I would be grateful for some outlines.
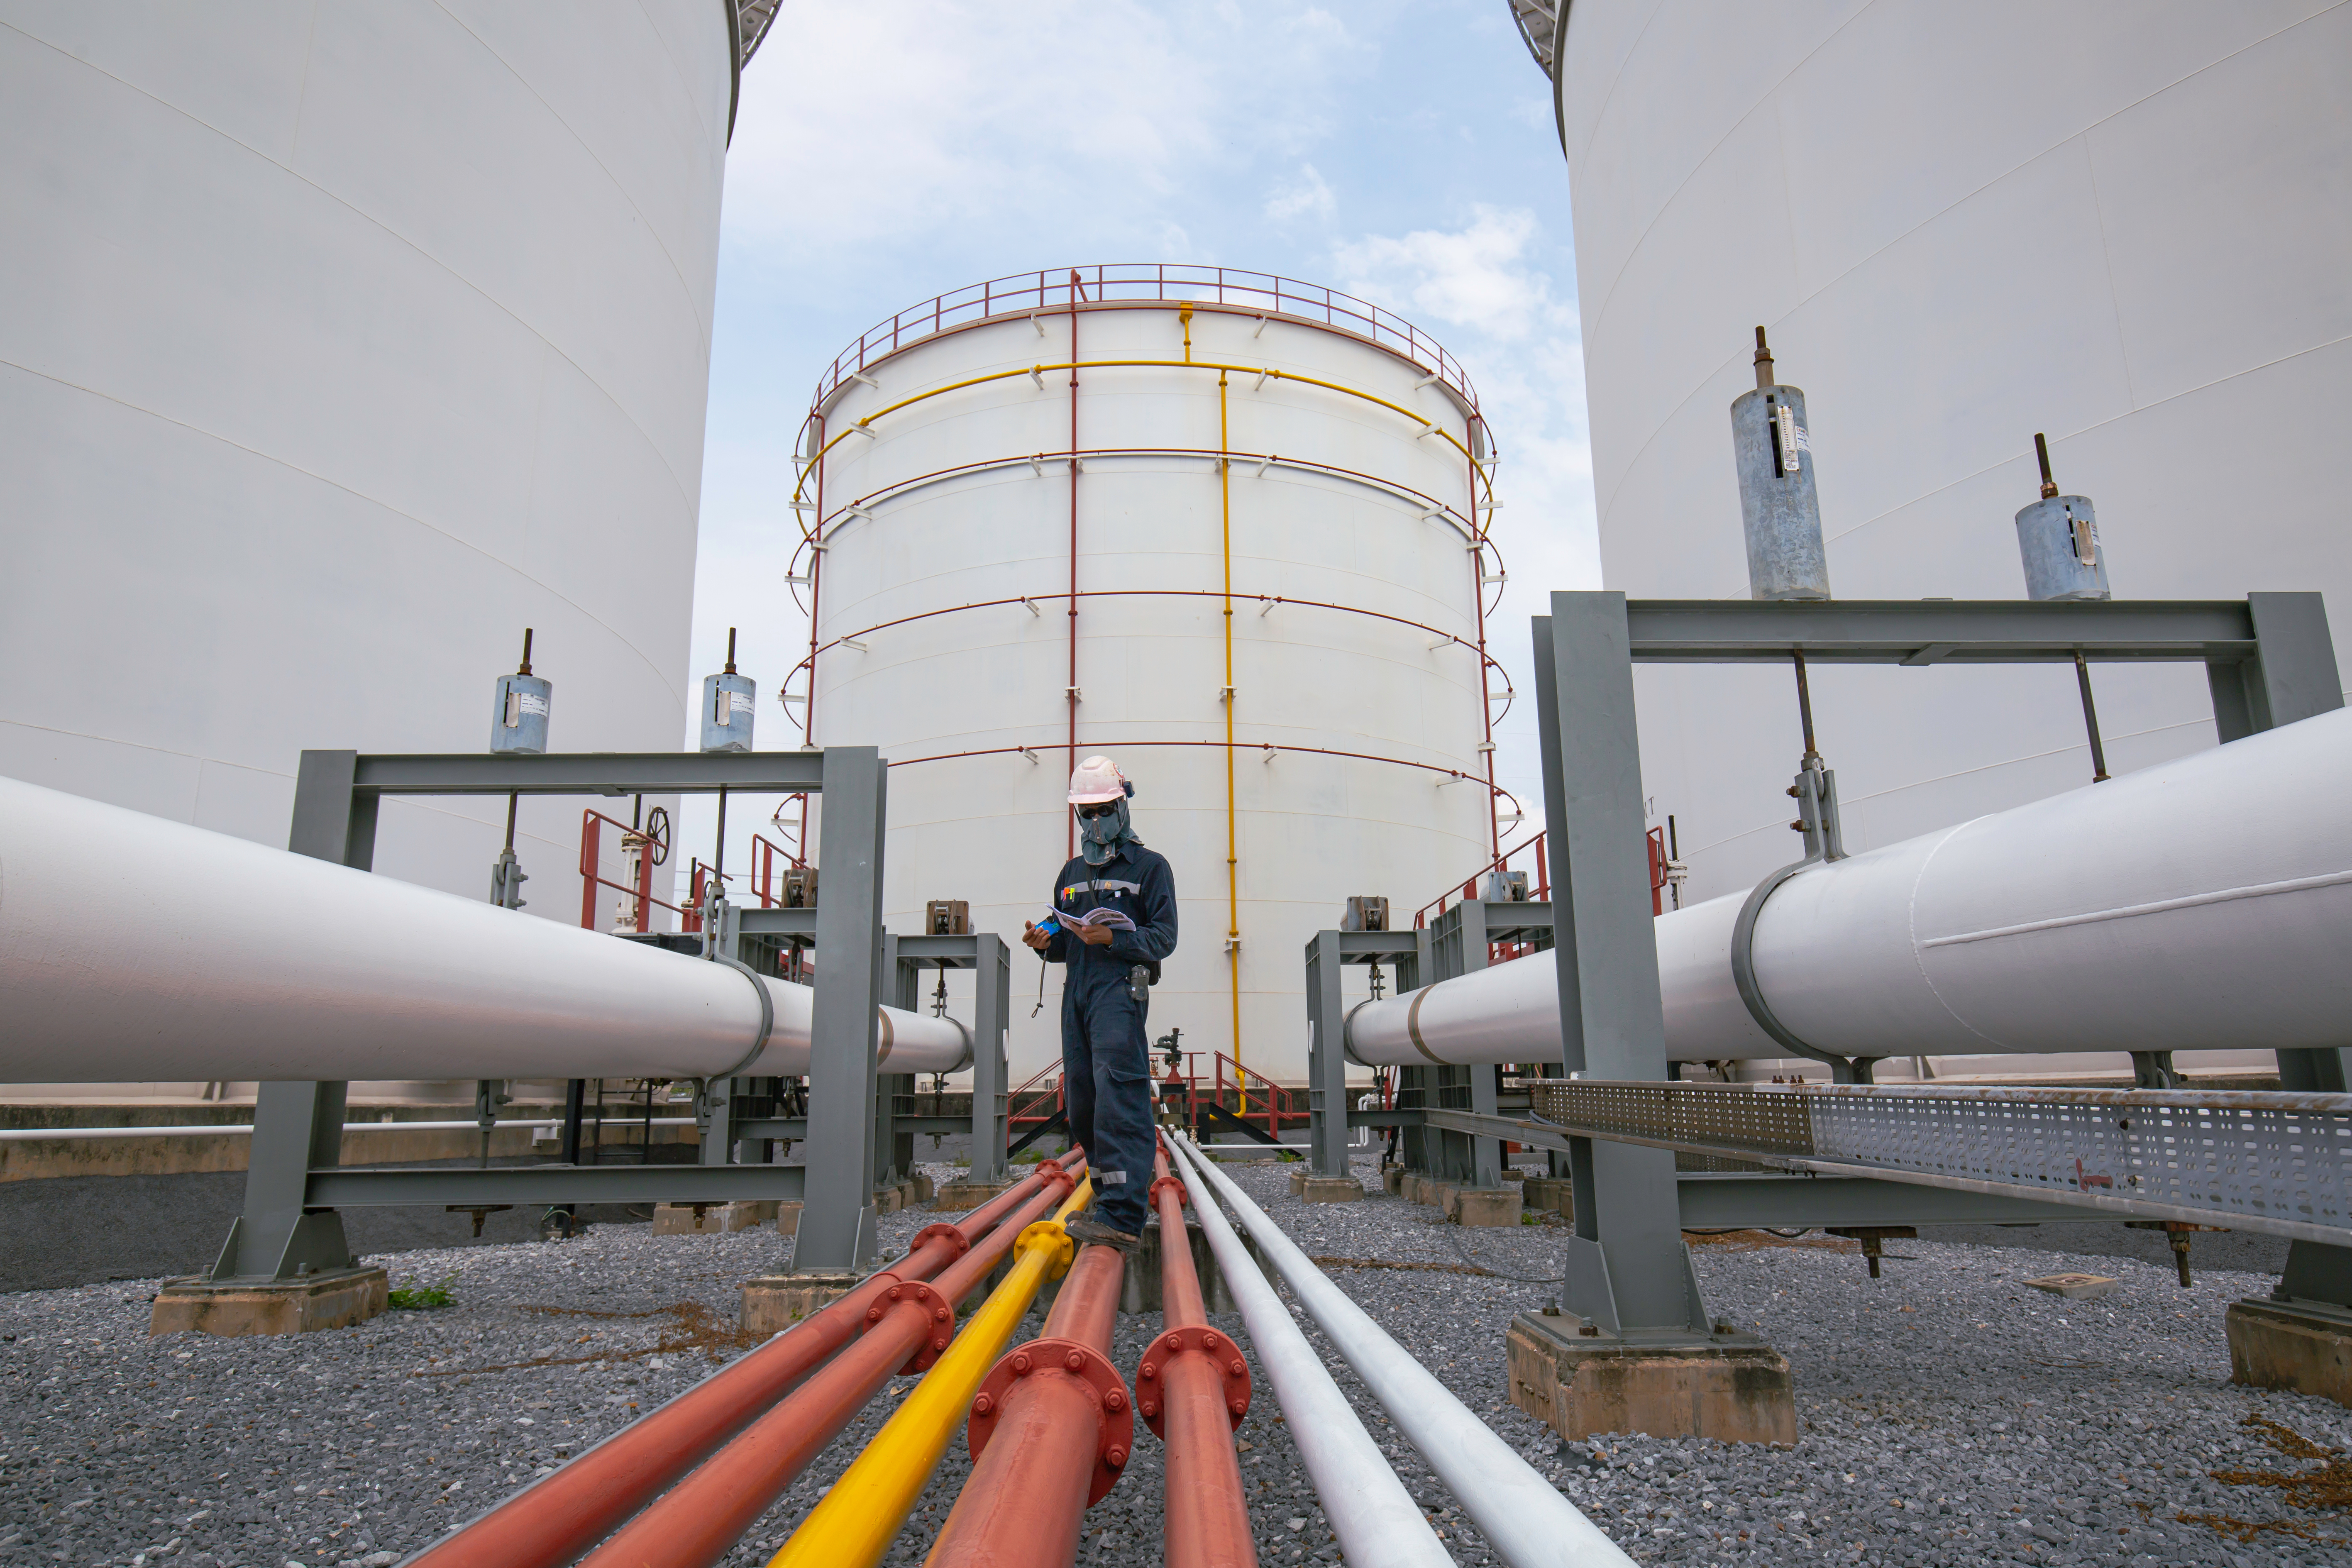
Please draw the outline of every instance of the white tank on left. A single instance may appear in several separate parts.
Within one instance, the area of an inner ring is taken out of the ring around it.
[[[556,15],[478,0],[384,0],[367,5],[0,5],[0,501],[10,563],[0,585],[0,774],[283,847],[301,749],[487,752],[489,689],[533,626],[535,668],[561,689],[551,740],[558,750],[677,750],[687,743],[688,650],[723,163],[738,61],[727,0],[581,5]],[[504,802],[390,802],[382,815],[376,871],[478,899],[486,895]],[[524,802],[520,845],[531,914],[577,921],[579,802]],[[118,890],[136,908],[134,868]]]

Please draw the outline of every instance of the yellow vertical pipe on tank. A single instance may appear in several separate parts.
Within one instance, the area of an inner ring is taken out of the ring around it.
[[[1234,613],[1232,593],[1230,475],[1227,374],[1221,370],[1218,385],[1220,424],[1219,474],[1221,494],[1224,682],[1225,763],[1227,803],[1227,856],[1229,922],[1227,950],[1231,1006],[1233,1052],[1240,1082],[1239,1112],[1246,1114],[1248,1108],[1246,1077],[1239,1071],[1242,1063],[1237,876],[1237,808],[1234,760],[1236,693],[1234,658]]]

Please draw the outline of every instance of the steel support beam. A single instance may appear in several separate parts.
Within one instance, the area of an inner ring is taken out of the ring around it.
[[[1662,1080],[1668,1076],[1645,853],[1645,831],[1626,599],[1620,593],[1554,593],[1550,616],[1534,620],[1534,650],[1553,896],[1551,902],[1565,1068],[1613,1079]],[[1580,1138],[1570,1141],[1569,1162],[1576,1200],[1575,1232],[1567,1247],[1563,1306],[1612,1333],[1707,1336],[1711,1326],[1682,1241],[1671,1152]]]
[[[2091,662],[2197,662],[2235,665],[2258,658],[2262,630],[2250,601],[1857,601],[1634,600],[1627,602],[1628,655],[1637,662],[1786,663],[1801,648],[1810,663],[1891,664],[2072,662],[2078,650]],[[2319,598],[2316,594],[2253,598]]]
[[[1308,1101],[1310,1119],[1310,1171],[1318,1177],[1345,1177],[1349,1173],[1347,1110],[1349,1105],[1344,1035],[1346,1006],[1341,984],[1343,962],[1340,939],[1345,933],[1326,929],[1306,942],[1305,994],[1309,1024]]]
[[[542,795],[622,797],[638,794],[757,793],[786,794],[820,791],[829,775],[829,749],[823,751],[714,752],[356,755],[352,784],[357,795],[371,798],[385,795]]]
[[[814,1124],[804,1149],[808,1189],[793,1257],[795,1270],[852,1271],[877,1256],[872,1187],[874,1123],[869,1111],[876,1090],[877,1008],[881,1005],[885,973],[879,942],[887,769],[874,747],[830,747],[824,752],[819,863],[824,875],[817,922],[817,943],[824,971],[814,995],[809,1085]]]
[[[803,1199],[806,1170],[800,1165],[568,1165],[550,1164],[480,1169],[369,1169],[342,1167],[313,1170],[308,1174],[311,1204],[333,1206],[570,1204],[682,1204]]]

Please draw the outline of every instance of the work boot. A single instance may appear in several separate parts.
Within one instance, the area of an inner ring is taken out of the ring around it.
[[[1139,1248],[1139,1236],[1118,1230],[1092,1217],[1079,1217],[1067,1222],[1065,1226],[1066,1234],[1075,1241],[1082,1245],[1097,1245],[1111,1247],[1127,1253],[1133,1253]]]

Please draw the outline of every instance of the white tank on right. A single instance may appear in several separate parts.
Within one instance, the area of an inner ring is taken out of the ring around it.
[[[2352,416],[2352,4],[2129,3],[1725,6],[1692,0],[1524,0],[1514,8],[1552,76],[1571,194],[1604,581],[1635,597],[1748,597],[1729,405],[1754,384],[1755,328],[1768,328],[1779,382],[1805,389],[1831,590],[1838,598],[2026,598],[2015,517],[2042,495],[2032,438],[2046,431],[2058,489],[2096,501],[2100,557],[2116,598],[2235,597],[2256,589],[2320,589],[2337,616],[2352,616],[2352,541],[2344,500]],[[1999,668],[1818,668],[1811,675],[1819,743],[1841,779],[1846,846],[1855,853],[2086,784],[2092,773],[2073,669],[2059,665]],[[1637,672],[1645,783],[1658,823],[1674,815],[1693,902],[1744,888],[1801,854],[1783,792],[1801,747],[1791,678],[1763,667],[1650,666]],[[2109,769],[2120,773],[2216,743],[2201,667],[2094,667]]]

